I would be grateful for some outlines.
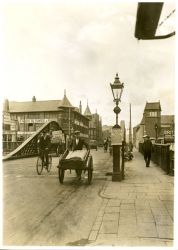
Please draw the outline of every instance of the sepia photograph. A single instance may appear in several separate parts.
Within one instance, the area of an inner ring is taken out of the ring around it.
[[[0,2],[1,64],[1,74],[2,142],[1,193],[1,249],[56,249],[120,247],[167,248],[177,249],[175,221],[175,165],[176,83],[176,1],[146,1],[142,2],[114,0],[8,0]]]

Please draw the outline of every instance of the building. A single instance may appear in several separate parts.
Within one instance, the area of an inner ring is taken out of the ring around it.
[[[102,127],[103,135],[103,139],[105,139],[111,137],[112,126],[104,125]]]
[[[175,119],[174,115],[162,115],[161,118],[161,126],[159,136],[160,140],[161,139],[165,142],[170,142],[174,141],[174,132],[175,126],[175,122],[174,118]]]
[[[90,140],[96,140],[98,145],[102,145],[103,143],[102,125],[102,121],[99,115],[98,113],[97,115],[97,112],[93,114],[92,114],[88,105],[88,103],[87,102],[87,106],[85,110],[84,115],[85,116],[89,119],[89,136]]]
[[[6,142],[10,142],[8,141],[15,142],[17,137],[17,133],[18,127],[17,120],[14,119],[14,120],[11,118],[9,108],[9,103],[7,99],[4,101],[3,110],[3,120],[2,118],[3,126],[3,141]]]
[[[161,108],[160,101],[158,102],[146,102],[145,108],[144,109],[143,116],[141,121],[138,125],[133,128],[133,144],[138,148],[140,142],[143,142],[143,136],[147,134],[148,135],[149,135],[152,140],[155,141],[161,142],[167,134],[169,134],[173,135],[174,127],[174,115],[161,115]]]
[[[113,126],[104,125],[102,128],[103,132],[103,137],[104,139],[111,138],[111,135]],[[121,119],[120,124],[122,136],[122,140],[125,141],[126,141],[126,133],[125,122],[126,121],[122,120]]]
[[[123,120],[121,120],[120,124],[122,133],[122,137],[123,141],[126,141],[126,134],[125,121]]]
[[[17,132],[17,138],[15,139],[22,138],[24,140],[41,127],[45,123],[52,120],[57,121],[66,134],[70,138],[72,134],[75,130],[80,130],[82,138],[89,139],[89,119],[85,116],[80,113],[79,109],[73,106],[68,99],[65,92],[62,100],[37,101],[35,97],[32,98],[32,101],[22,102],[8,102],[10,116],[11,120],[16,121],[18,127]]]

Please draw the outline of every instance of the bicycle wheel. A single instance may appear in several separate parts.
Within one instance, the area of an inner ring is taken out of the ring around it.
[[[43,170],[43,165],[44,165],[41,158],[42,157],[38,157],[36,165],[36,168],[38,175],[42,175],[41,174]]]
[[[52,157],[53,156],[49,155],[49,161],[47,169],[48,172],[50,172],[52,165]]]

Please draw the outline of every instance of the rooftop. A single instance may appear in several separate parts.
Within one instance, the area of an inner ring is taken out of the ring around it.
[[[86,116],[92,116],[92,114],[89,108],[88,103],[85,111],[84,114]]]
[[[23,112],[34,112],[51,111],[57,111],[60,109],[57,107],[61,106],[61,100],[50,100],[46,101],[33,101],[21,102],[9,101],[9,109],[10,113]]]
[[[161,124],[173,124],[174,122],[174,115],[161,115]]]
[[[147,110],[157,110],[161,111],[161,107],[160,102],[146,102],[145,108],[144,111]]]

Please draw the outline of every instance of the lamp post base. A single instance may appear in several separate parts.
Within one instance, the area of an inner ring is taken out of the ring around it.
[[[121,172],[116,172],[112,173],[112,179],[113,183],[115,181],[122,181],[122,177]]]

